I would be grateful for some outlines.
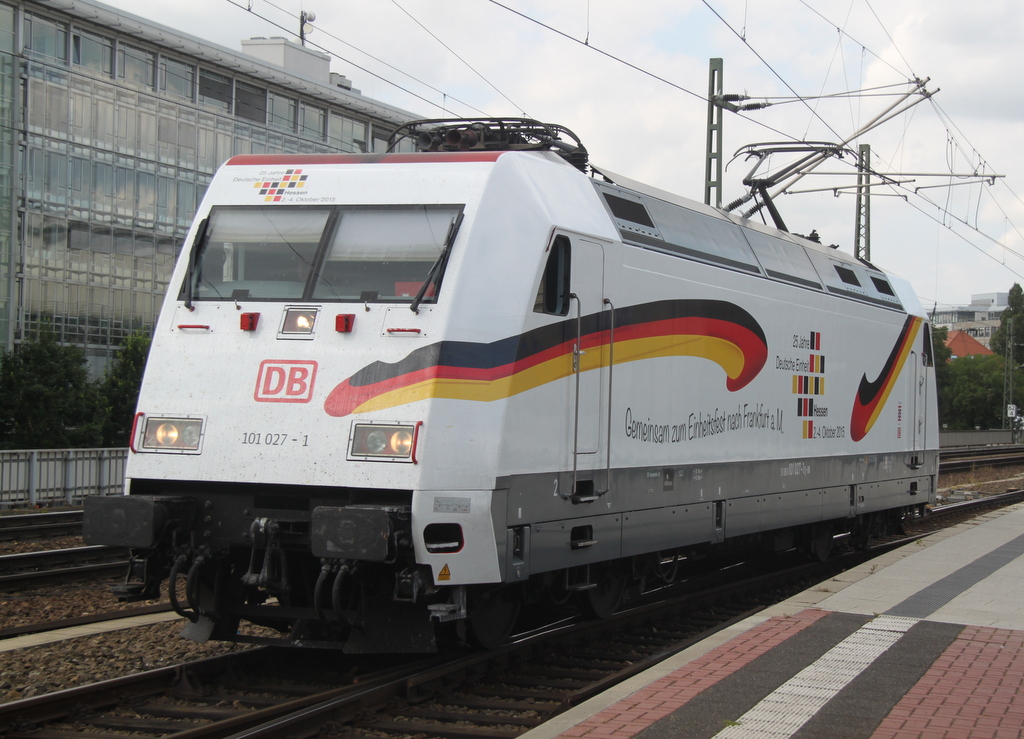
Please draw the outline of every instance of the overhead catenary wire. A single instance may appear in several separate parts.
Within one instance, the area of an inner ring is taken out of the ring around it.
[[[908,65],[907,71],[903,71],[899,70],[888,62],[885,58],[871,51],[867,46],[856,39],[843,28],[828,18],[819,10],[811,6],[807,0],[799,0],[802,5],[838,31],[841,35],[845,37],[868,53],[879,62],[887,66],[893,71],[901,75],[905,75],[909,72],[911,76],[915,76]],[[891,37],[883,26],[883,30],[892,42]]]
[[[637,64],[628,61],[590,43],[589,38],[582,41],[569,34],[524,13],[495,0],[487,0],[492,4],[529,22],[537,25],[568,40],[580,45],[613,61],[695,98],[705,103],[709,102],[706,96],[680,85]],[[784,137],[796,140],[793,136],[755,119],[738,113],[742,118],[758,126]]]
[[[485,112],[425,82],[362,50],[319,26],[317,30],[338,42],[397,72],[443,96],[443,104],[431,100],[363,66],[327,47],[307,38],[306,45],[316,48],[389,85],[431,106],[444,110],[448,100],[452,100],[480,114],[487,115]],[[254,16],[280,30],[291,33],[292,29],[279,23],[252,9],[251,2],[243,3],[238,0],[224,0],[228,3]],[[263,0],[266,4],[286,14],[297,21],[298,16],[268,0]]]
[[[419,20],[395,0],[390,1],[410,18],[425,32],[463,64],[516,109],[520,111],[524,117],[528,117],[524,108],[518,105],[474,67],[457,53],[447,44],[431,31]]]
[[[703,4],[757,57],[760,62],[766,66],[787,89],[800,99],[812,114],[815,117],[821,122],[830,133],[838,138],[840,135],[834,130],[830,124],[826,121],[807,103],[806,99],[802,98],[783,77],[780,73],[776,71],[760,53],[749,43],[744,34],[740,34],[724,18],[718,11],[713,8],[707,0],[702,0]],[[787,135],[788,138],[797,139],[791,135]]]

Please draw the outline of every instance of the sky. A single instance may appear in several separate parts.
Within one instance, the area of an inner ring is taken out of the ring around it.
[[[870,204],[871,259],[876,265],[909,279],[926,310],[970,303],[973,294],[1005,292],[1024,277],[1024,97],[1018,76],[1024,65],[1024,5],[1017,0],[965,4],[957,0],[527,0],[187,0],[145,4],[132,0],[105,0],[108,5],[238,51],[243,37],[297,36],[299,11],[316,13],[306,44],[332,55],[331,70],[346,75],[363,94],[423,117],[525,116],[565,126],[581,137],[595,166],[695,200],[703,200],[709,58],[723,58],[724,91],[773,105],[762,110],[723,114],[723,203],[746,194],[742,181],[755,162],[732,154],[754,143],[809,141],[871,145],[872,168],[900,184],[873,186]],[[856,220],[856,156],[832,158],[775,200],[789,231],[819,233],[822,240],[852,254]],[[913,80],[927,80],[913,106],[860,137],[850,138],[913,88]],[[757,172],[773,172],[793,160],[774,155]]]

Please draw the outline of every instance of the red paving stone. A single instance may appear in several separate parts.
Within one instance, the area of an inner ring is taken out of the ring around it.
[[[633,736],[683,705],[704,690],[726,677],[738,671],[755,659],[830,613],[816,609],[808,609],[792,616],[773,618],[740,635],[664,677],[648,685],[610,707],[560,734],[559,737],[587,737],[591,739],[623,739]]]
[[[1024,719],[1024,631],[968,626],[881,723],[871,739],[986,739],[1021,738]]]

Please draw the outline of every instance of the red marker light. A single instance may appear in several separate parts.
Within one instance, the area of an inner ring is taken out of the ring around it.
[[[348,333],[352,331],[355,315],[353,314],[338,314],[336,317],[336,331],[340,333]]]
[[[240,328],[244,331],[252,331],[256,330],[259,321],[260,313],[245,312],[240,315]]]

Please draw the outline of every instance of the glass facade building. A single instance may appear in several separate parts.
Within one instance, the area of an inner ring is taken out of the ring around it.
[[[93,372],[101,371],[124,338],[136,329],[151,329],[192,217],[216,169],[230,157],[238,154],[362,152],[381,146],[392,129],[415,115],[368,99],[337,84],[340,76],[329,73],[329,58],[282,39],[257,39],[242,46],[272,61],[299,59],[301,72],[206,43],[89,0],[11,3],[0,1],[0,346],[7,350],[48,326],[63,343],[84,347]]]

